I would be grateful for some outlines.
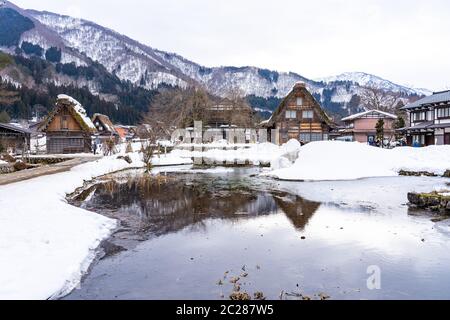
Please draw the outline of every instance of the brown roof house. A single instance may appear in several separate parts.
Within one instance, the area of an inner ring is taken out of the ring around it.
[[[137,127],[135,126],[127,126],[119,125],[114,127],[119,136],[120,141],[124,142],[128,141],[132,141],[136,136]]]
[[[278,134],[270,134],[267,136],[272,137],[271,142],[277,144],[282,144],[287,142],[291,139],[296,139],[304,143],[318,141],[329,140],[329,136],[335,125],[329,116],[325,112],[317,101],[307,89],[305,83],[297,83],[293,89],[281,103],[270,119],[261,125],[269,129],[279,129]]]
[[[39,129],[46,134],[47,153],[52,154],[90,153],[92,150],[92,136],[97,133],[97,129],[91,120],[87,115],[86,111],[78,101],[67,95],[58,95],[56,105]]]
[[[98,140],[103,141],[112,139],[115,143],[118,143],[120,138],[119,134],[108,116],[102,114],[98,114],[98,113],[93,115],[92,121],[97,130],[97,134],[95,135],[100,139]]]

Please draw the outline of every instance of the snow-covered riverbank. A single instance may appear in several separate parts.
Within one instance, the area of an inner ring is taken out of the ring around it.
[[[0,187],[0,299],[48,299],[68,292],[79,283],[81,277],[95,257],[95,250],[103,239],[107,238],[116,225],[115,221],[70,205],[65,200],[66,194],[72,192],[86,181],[98,176],[127,168],[143,166],[138,153],[131,153],[133,163],[129,164],[123,160],[117,159],[117,155],[105,158],[78,166],[67,172],[51,175]],[[190,164],[189,160],[170,155],[154,159],[154,165]]]

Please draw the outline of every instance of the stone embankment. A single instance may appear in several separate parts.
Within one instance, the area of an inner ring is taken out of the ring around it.
[[[408,199],[411,205],[417,208],[430,210],[434,212],[438,212],[446,214],[450,214],[450,190],[448,191],[435,192],[427,193],[408,193]]]

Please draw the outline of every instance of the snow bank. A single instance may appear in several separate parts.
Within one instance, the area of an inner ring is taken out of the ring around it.
[[[412,148],[406,147],[389,150],[371,147],[366,144],[329,141],[311,143],[301,148],[296,162],[292,166],[272,171],[267,174],[284,180],[311,180],[315,181],[326,180],[351,180],[370,177],[380,177],[397,176],[400,170],[415,171],[425,171],[441,175],[450,168],[450,146],[434,146],[423,148]]]
[[[283,160],[278,159],[282,157],[291,161],[295,160],[300,149],[300,143],[295,140],[290,140],[287,144],[280,146],[271,143],[249,144],[224,144],[220,143],[197,145],[189,145],[194,148],[194,151],[189,150],[177,149],[171,153],[182,158],[201,158],[218,163],[228,162],[230,163],[243,162],[247,161],[253,165],[268,164],[279,161],[287,162]],[[205,151],[195,151],[201,148]],[[185,148],[187,145],[183,145]]]
[[[78,284],[83,274],[95,257],[95,250],[103,239],[107,238],[116,225],[115,221],[94,213],[68,205],[65,199],[66,193],[70,193],[82,185],[84,181],[105,174],[130,167],[142,166],[141,155],[137,152],[128,154],[134,161],[130,164],[123,160],[117,159],[117,155],[107,157],[75,167],[70,171],[49,176],[45,176],[34,179],[0,187],[0,299],[45,299],[62,295],[68,292]],[[154,165],[182,164],[188,161],[170,155],[155,158]]]

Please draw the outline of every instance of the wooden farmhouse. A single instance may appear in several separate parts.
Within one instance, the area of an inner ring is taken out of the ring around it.
[[[20,127],[8,124],[0,123],[0,145],[2,149],[11,153],[18,154],[28,151],[30,146],[30,139],[31,133],[28,129],[20,128]]]
[[[46,133],[46,139],[47,153],[52,154],[90,153],[92,149],[92,136],[97,132],[96,128],[87,114],[85,110],[78,101],[66,95],[59,95],[54,109],[41,125],[40,130]]]
[[[225,100],[220,103],[209,107],[207,111],[208,115],[208,122],[206,125],[213,128],[220,128],[236,126],[237,127],[243,128],[252,126],[252,122],[255,112],[250,106],[245,104],[239,105],[235,105],[229,101]]]
[[[107,141],[108,140],[112,140],[116,143],[118,143],[120,138],[119,134],[115,128],[109,117],[105,115],[96,113],[98,114],[93,115],[92,121],[95,126],[97,131],[97,135],[96,135],[101,142]]]
[[[297,83],[293,89],[281,103],[270,119],[263,123],[263,127],[270,129],[268,130],[278,129],[278,133],[273,139],[277,140],[271,142],[277,144],[283,144],[287,142],[291,139],[296,139],[303,143],[318,141],[329,140],[329,136],[335,125],[329,116],[325,112],[317,101],[307,89],[305,83]],[[274,134],[268,134],[269,138]]]

